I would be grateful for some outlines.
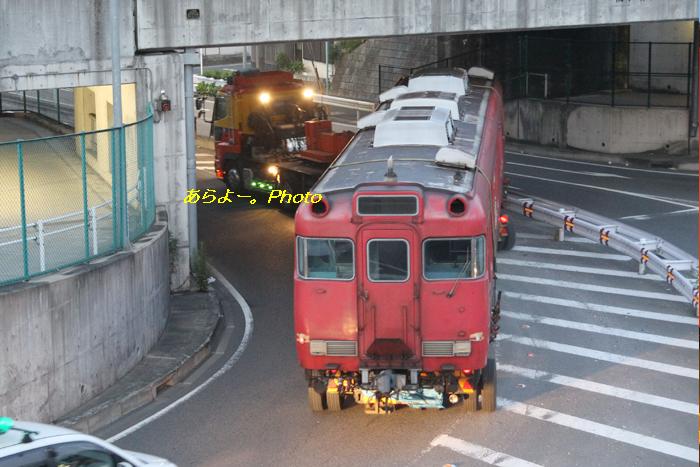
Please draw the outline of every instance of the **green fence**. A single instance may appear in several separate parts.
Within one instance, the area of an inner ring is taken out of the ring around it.
[[[125,231],[131,241],[137,239],[149,229],[155,218],[153,167],[153,119],[150,115],[143,120],[114,129],[12,142],[0,143],[0,285],[16,282],[109,254],[124,248]]]

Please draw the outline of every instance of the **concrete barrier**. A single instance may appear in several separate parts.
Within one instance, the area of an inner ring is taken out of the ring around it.
[[[505,103],[505,121],[506,136],[511,139],[545,145],[574,148],[592,152],[616,154],[631,154],[652,151],[659,151],[670,154],[688,154],[688,110],[683,108],[645,107],[614,107],[601,105],[565,103],[561,101],[532,99],[519,99]]]
[[[54,274],[0,289],[0,414],[12,417],[43,422],[52,421],[102,392],[136,365],[156,342],[166,323],[169,307],[169,261],[167,228],[164,218],[156,221],[152,229],[133,245],[132,249]]]

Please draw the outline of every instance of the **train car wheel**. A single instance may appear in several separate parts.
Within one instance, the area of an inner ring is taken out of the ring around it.
[[[325,409],[324,404],[324,396],[316,391],[313,387],[308,387],[308,397],[309,405],[312,411],[316,412],[320,412]]]
[[[497,397],[496,383],[497,379],[496,370],[496,361],[494,357],[490,356],[487,361],[482,378],[483,383],[481,391],[482,401],[482,409],[487,412],[495,412],[497,403],[496,399]]]
[[[342,397],[339,392],[335,391],[328,391],[326,394],[327,406],[329,411],[342,411]]]

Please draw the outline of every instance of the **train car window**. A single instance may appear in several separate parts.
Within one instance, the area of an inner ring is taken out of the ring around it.
[[[391,215],[412,216],[418,214],[418,201],[416,196],[359,196],[357,199],[357,215],[370,216]]]
[[[354,278],[354,246],[352,241],[347,239],[311,238],[297,237],[297,247],[298,269],[299,276],[305,279],[350,280]]]
[[[424,242],[423,253],[423,274],[425,279],[432,280],[467,279],[482,276],[484,269],[484,236],[474,238],[431,239]]]
[[[407,280],[409,276],[409,246],[407,240],[397,239],[378,239],[368,241],[367,246],[368,276],[371,282],[399,282]]]

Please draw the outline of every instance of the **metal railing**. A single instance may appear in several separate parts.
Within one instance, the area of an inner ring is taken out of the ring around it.
[[[647,232],[626,225],[617,221],[573,207],[561,205],[545,199],[530,196],[512,190],[507,196],[505,202],[506,208],[530,218],[552,225],[558,229],[559,239],[562,240],[566,232],[576,234],[622,253],[639,262],[639,273],[644,274],[647,269],[661,276],[692,304],[698,314],[698,260],[674,245]]]
[[[119,128],[60,136],[0,143],[0,178],[3,182],[3,189],[0,193],[0,285],[26,280],[32,277],[84,262],[123,249],[126,235],[132,241],[144,234],[155,220],[155,203],[153,173],[153,120],[150,114],[145,119]]]
[[[671,107],[690,108],[693,94],[693,65],[695,60],[692,42],[587,41],[525,35],[495,38],[487,45],[415,67],[404,67],[378,64],[378,93],[393,86],[398,79],[428,68],[483,66],[494,71],[504,87],[504,99],[526,98],[555,99],[572,103],[584,103],[617,106]]]
[[[0,113],[7,112],[15,112],[32,113],[40,115],[63,125],[74,126],[74,106],[73,89],[67,88],[63,89],[41,90],[8,92],[0,93]]]
[[[371,102],[363,101],[328,95],[320,94],[315,94],[313,99],[316,103],[330,107],[353,110],[356,112],[356,120],[359,120],[361,116],[361,112],[373,112],[375,108],[375,104]]]

